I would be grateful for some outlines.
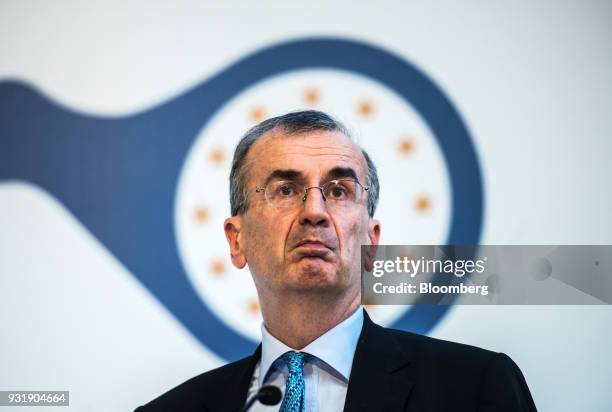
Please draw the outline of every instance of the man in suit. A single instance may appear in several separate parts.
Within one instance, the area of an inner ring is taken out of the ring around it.
[[[262,386],[272,384],[282,389],[283,397],[280,406],[268,407],[255,403],[252,410],[279,410],[283,412],[326,411],[533,411],[535,407],[525,380],[516,364],[507,355],[381,327],[373,323],[361,306],[361,245],[366,245],[365,265],[370,266],[380,238],[381,224],[374,217],[378,196],[378,179],[375,166],[365,151],[356,145],[343,125],[322,112],[303,110],[266,120],[248,131],[236,148],[230,177],[231,217],[225,220],[224,228],[233,264],[240,269],[248,265],[256,286],[263,316],[262,343],[251,356],[200,375],[182,384],[137,410],[141,412],[168,411],[238,411]]]

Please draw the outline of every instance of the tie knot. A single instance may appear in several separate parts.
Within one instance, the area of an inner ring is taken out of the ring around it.
[[[290,351],[283,355],[283,359],[286,363],[288,367],[290,373],[302,373],[303,369],[304,361],[304,354],[301,352]]]

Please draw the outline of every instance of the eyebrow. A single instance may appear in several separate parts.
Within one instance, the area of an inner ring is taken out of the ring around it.
[[[358,181],[357,175],[354,169],[347,167],[335,167],[328,171],[323,180],[326,181],[338,179],[349,178],[353,179]]]
[[[297,170],[291,169],[276,169],[269,174],[265,181],[264,185],[266,185],[272,181],[277,179],[286,180],[305,180],[303,173]],[[350,178],[358,181],[357,175],[354,169],[349,167],[334,167],[326,173],[323,179],[324,182],[337,179]]]
[[[303,180],[304,176],[301,172],[296,170],[290,169],[276,169],[268,175],[263,186],[267,186],[267,184],[274,180],[280,179],[285,180]]]

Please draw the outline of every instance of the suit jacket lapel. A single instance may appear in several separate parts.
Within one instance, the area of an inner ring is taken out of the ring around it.
[[[242,410],[243,407],[247,400],[248,391],[251,384],[255,368],[261,356],[261,345],[260,343],[252,356],[244,359],[240,363],[239,367],[232,374],[227,376],[227,380],[222,382],[214,388],[214,392],[206,402],[206,409],[215,412],[234,412]]]
[[[413,381],[410,375],[410,355],[395,340],[390,332],[372,322],[364,310],[364,322],[354,356],[344,408],[344,412],[361,412],[400,411],[404,410],[413,385]],[[223,384],[215,388],[216,394],[205,407],[214,412],[239,411],[246,402],[247,395],[256,365],[261,356],[261,343],[252,356],[243,360],[238,370]]]
[[[404,411],[413,384],[409,365],[411,361],[410,356],[395,340],[390,332],[372,322],[364,310],[364,323],[356,349],[351,371],[344,410],[346,412],[369,411]]]

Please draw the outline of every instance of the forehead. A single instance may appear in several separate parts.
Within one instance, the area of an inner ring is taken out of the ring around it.
[[[263,136],[253,144],[247,156],[246,162],[251,178],[264,178],[274,170],[296,170],[301,172],[308,178],[322,178],[325,173],[336,167],[350,167],[354,169],[360,181],[365,181],[367,166],[360,148],[341,132],[324,130],[294,134],[288,134],[282,131],[273,130]]]

